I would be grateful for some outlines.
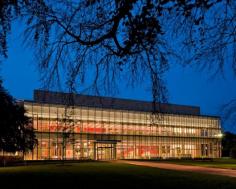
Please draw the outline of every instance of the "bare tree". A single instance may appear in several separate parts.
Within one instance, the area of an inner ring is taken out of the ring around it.
[[[72,92],[67,95],[66,94],[64,99],[63,97],[64,110],[63,114],[59,117],[61,117],[59,122],[61,130],[60,129],[62,141],[62,160],[66,160],[67,159],[66,154],[67,156],[66,152],[67,144],[71,144],[74,145],[75,143],[75,139],[74,137],[75,131],[74,131],[76,123],[75,114],[74,106],[75,104],[74,99],[74,95]],[[74,154],[73,157],[74,159]]]
[[[228,125],[228,128],[226,129],[235,129],[236,127],[235,123],[236,121],[236,99],[231,99],[233,100],[229,100],[228,103],[224,104],[221,108],[222,114],[222,118],[224,125]]]
[[[114,89],[118,78],[128,75],[132,83],[139,82],[149,78],[154,102],[161,102],[166,100],[166,90],[162,75],[169,67],[171,61],[175,61],[185,54],[188,61],[180,60],[186,64],[194,63],[205,68],[214,68],[221,71],[225,62],[230,62],[236,74],[236,45],[235,40],[236,22],[236,2],[231,0],[110,0],[8,0],[1,2],[0,14],[1,52],[6,57],[7,49],[6,37],[10,29],[10,23],[14,17],[21,17],[26,24],[25,39],[35,46],[37,60],[41,69],[44,83],[51,84],[59,82],[61,77],[66,78],[69,88],[73,91],[78,88],[85,80],[88,73],[93,75],[92,88],[98,91],[102,88],[108,89]]]
[[[61,136],[62,140],[61,145],[62,143],[62,160],[65,160],[66,158],[66,152],[67,144],[71,143],[72,141],[73,134],[74,130],[73,131],[74,127],[73,113],[72,111],[74,110],[69,110],[69,107],[65,106],[64,108],[64,112],[61,116],[60,123],[59,121],[61,128],[62,128],[60,132],[61,132]]]

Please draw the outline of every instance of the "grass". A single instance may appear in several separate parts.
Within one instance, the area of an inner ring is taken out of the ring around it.
[[[83,188],[128,188],[132,189],[137,188],[156,188],[154,189],[163,188],[186,188],[197,189],[202,188],[226,189],[236,188],[236,179],[234,178],[219,176],[196,173],[172,171],[126,164],[98,162],[91,162],[89,163],[67,163],[63,165],[61,164],[39,165],[33,165],[13,167],[4,167],[0,168],[0,178],[1,188],[26,188],[63,188],[67,189],[76,188],[80,189]]]
[[[211,161],[199,160],[167,160],[163,162],[170,163],[185,165],[191,165],[198,166],[209,167],[220,168],[231,169],[235,169],[236,171],[236,159],[232,159],[223,158],[219,159],[215,159]]]

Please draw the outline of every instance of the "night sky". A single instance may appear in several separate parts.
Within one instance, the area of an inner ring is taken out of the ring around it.
[[[236,79],[229,68],[225,67],[224,78],[220,74],[212,78],[210,71],[201,71],[194,67],[187,67],[183,68],[177,65],[170,67],[170,70],[166,73],[165,78],[169,92],[169,103],[188,105],[201,106],[201,114],[222,116],[221,106],[236,97],[236,90],[235,85]],[[22,45],[22,40],[21,33],[15,25],[11,34],[9,37],[9,56],[7,60],[4,60],[0,66],[0,76],[2,77],[4,86],[16,99],[32,99],[33,90],[41,87],[39,72],[37,70],[37,66],[33,56],[33,50]],[[125,88],[125,91],[121,85],[120,93],[116,93],[115,97],[124,98],[143,100],[152,100],[149,89],[148,83],[144,83],[134,88]],[[223,121],[224,129],[236,132],[236,127],[232,128],[232,124]]]

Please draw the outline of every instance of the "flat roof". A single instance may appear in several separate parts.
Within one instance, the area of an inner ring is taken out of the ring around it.
[[[69,93],[57,92],[41,90],[34,90],[34,95],[33,102],[40,103],[53,104],[73,106],[91,107],[98,108],[110,109],[123,110],[133,111],[150,112],[154,112],[154,103],[149,101],[144,101],[125,99],[109,97],[96,96],[76,94],[74,93]],[[157,112],[164,113],[172,114],[193,115],[200,115],[200,107],[196,106],[192,106],[180,105],[165,103],[156,103],[155,107]]]

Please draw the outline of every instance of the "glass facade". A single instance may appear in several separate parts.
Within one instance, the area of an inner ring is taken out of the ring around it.
[[[164,158],[219,158],[221,155],[221,132],[220,119],[216,117],[193,115],[167,114],[162,114],[154,119],[151,112],[134,111],[78,106],[68,108],[62,105],[25,101],[24,105],[27,111],[27,115],[32,118],[33,124],[38,141],[32,153],[26,155],[25,159],[34,160],[44,160],[49,159],[53,160],[70,159],[76,160],[81,159],[109,160],[110,159],[141,159]]]

